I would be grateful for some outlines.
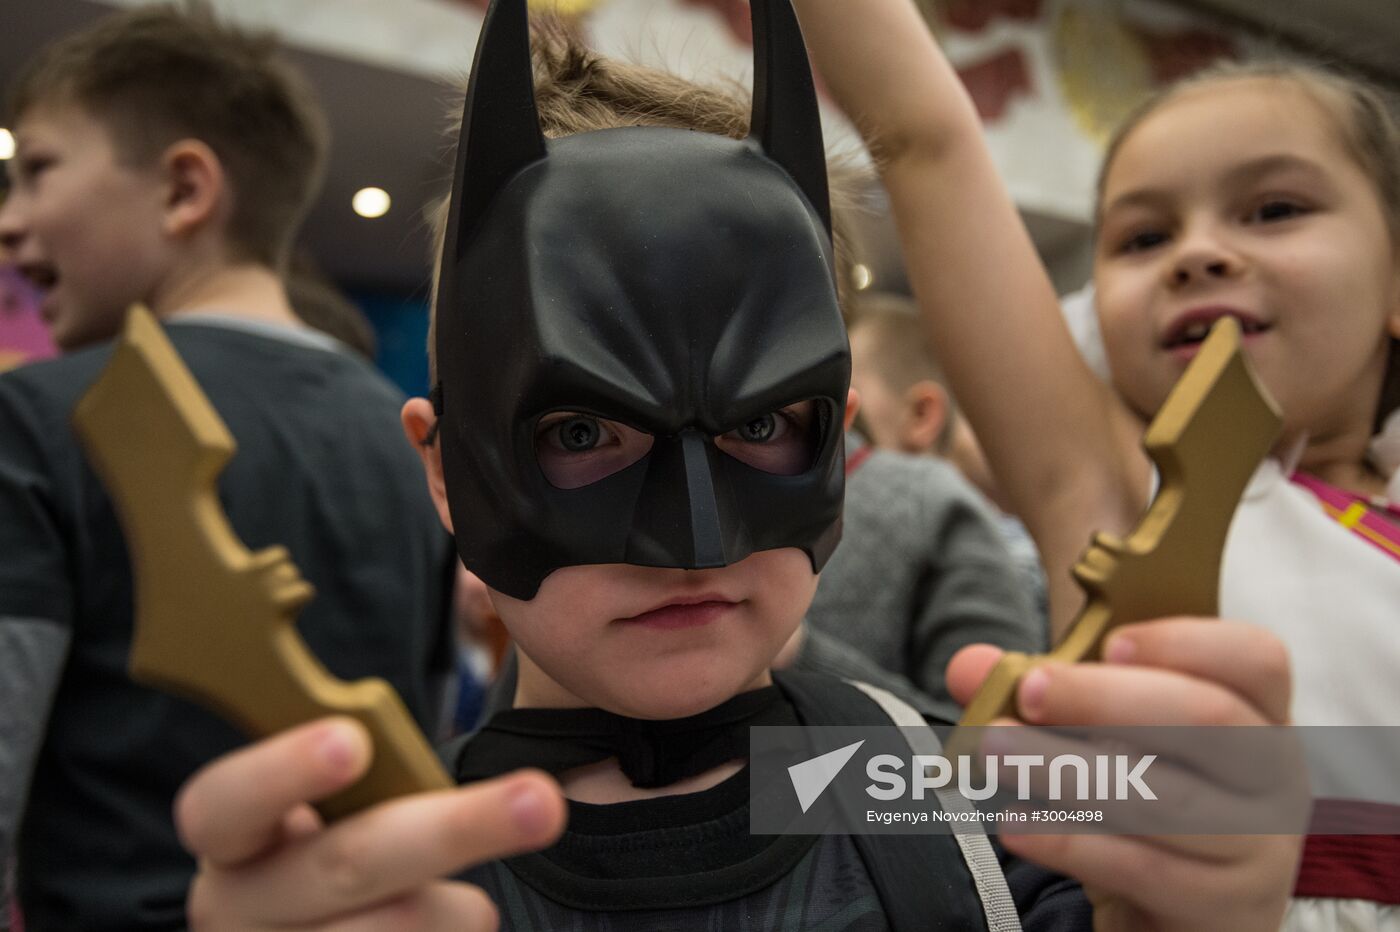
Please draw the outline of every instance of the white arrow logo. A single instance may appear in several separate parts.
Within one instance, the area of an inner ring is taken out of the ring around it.
[[[803,812],[805,813],[864,743],[864,739],[789,767],[788,771]]]

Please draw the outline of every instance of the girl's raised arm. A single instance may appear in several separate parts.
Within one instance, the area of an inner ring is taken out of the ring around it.
[[[1147,486],[1148,462],[1137,450],[1142,426],[1082,361],[1060,314],[1056,294],[987,149],[974,105],[909,0],[794,0],[812,56],[829,92],[856,124],[876,158],[899,231],[911,284],[959,403],[967,413],[999,482],[1039,545],[1050,582],[1052,616],[1056,634],[1082,599],[1067,572],[1095,529],[1125,531],[1141,511]]]

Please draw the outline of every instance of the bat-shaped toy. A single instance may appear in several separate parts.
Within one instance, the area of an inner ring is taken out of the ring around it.
[[[369,771],[359,782],[318,804],[326,818],[338,818],[393,796],[454,785],[396,693],[383,680],[369,679],[348,683],[329,675],[293,627],[297,612],[315,594],[280,545],[251,553],[231,529],[218,497],[216,479],[236,450],[234,440],[154,318],[139,306],[129,313],[124,332],[105,371],[78,403],[73,420],[89,457],[113,501],[125,533],[134,573],[136,625],[130,667],[133,678],[204,704],[252,736],[262,737],[326,714],[354,716],[369,730],[375,748]]]
[[[1240,325],[1230,317],[1219,320],[1144,434],[1144,447],[1158,469],[1160,488],[1137,527],[1125,539],[1099,532],[1072,571],[1088,598],[1062,640],[1047,655],[1005,654],[968,705],[947,745],[950,756],[973,755],[975,739],[964,729],[987,725],[995,718],[1016,716],[1016,689],[1022,676],[1045,660],[1073,662],[1099,660],[1106,636],[1118,625],[1172,615],[1217,615],[1220,567],[1229,525],[1250,477],[1276,441],[1282,423],[1276,407],[1256,381],[1242,352]]]

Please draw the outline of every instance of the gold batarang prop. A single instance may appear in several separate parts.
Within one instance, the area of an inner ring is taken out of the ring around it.
[[[231,528],[217,495],[216,479],[236,450],[234,440],[154,318],[139,306],[129,313],[125,330],[106,369],[78,404],[73,420],[90,459],[113,500],[128,543],[135,580],[136,626],[130,668],[133,678],[202,703],[253,736],[265,736],[326,714],[352,715],[371,732],[374,750],[369,771],[360,781],[317,805],[323,817],[338,818],[397,795],[453,785],[397,694],[381,679],[345,682],[331,676],[308,649],[293,625],[299,609],[315,594],[280,545],[250,553]]]
[[[1106,637],[1115,626],[1161,617],[1180,615],[1211,616],[1217,615],[1220,567],[1229,525],[1248,481],[1279,435],[1281,421],[1277,408],[1254,378],[1244,356],[1237,320],[1220,319],[1144,434],[1144,447],[1159,472],[1160,489],[1139,524],[1125,539],[1099,532],[1072,571],[1089,598],[1062,640],[1047,655],[1005,654],[982,685],[947,743],[950,756],[975,755],[976,734],[964,730],[1017,714],[1016,689],[1022,677],[1037,665],[1050,660],[1070,663],[1099,660]]]

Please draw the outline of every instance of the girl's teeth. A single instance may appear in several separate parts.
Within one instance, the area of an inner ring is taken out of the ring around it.
[[[1201,342],[1208,336],[1214,321],[1208,322],[1195,322],[1184,327],[1175,341],[1176,345]],[[1247,322],[1241,319],[1240,322],[1242,334],[1255,334],[1263,331],[1267,328],[1262,324],[1257,322]]]

